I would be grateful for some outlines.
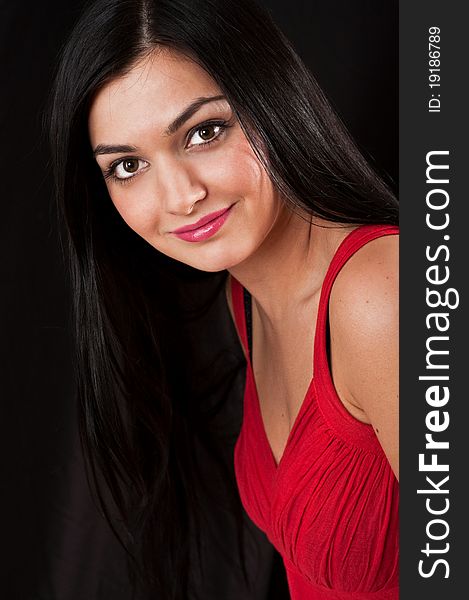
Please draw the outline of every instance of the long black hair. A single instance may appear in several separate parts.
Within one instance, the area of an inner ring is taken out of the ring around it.
[[[233,440],[214,418],[241,365],[222,340],[212,340],[218,352],[202,351],[198,327],[223,289],[226,273],[201,273],[160,254],[127,227],[114,208],[100,172],[93,159],[87,127],[89,109],[95,93],[108,82],[127,73],[138,60],[159,46],[170,47],[190,57],[206,70],[224,93],[260,161],[290,206],[337,223],[396,223],[398,211],[396,198],[366,163],[330,106],[310,73],[265,11],[250,0],[96,0],[83,14],[64,48],[58,69],[51,103],[50,130],[58,200],[66,234],[73,288],[81,433],[92,479],[107,518],[160,598],[185,598],[189,592],[190,537],[200,529],[197,507],[203,490],[194,439],[202,440],[234,489],[230,459]],[[227,511],[241,511],[235,490],[227,501]],[[208,341],[210,327],[203,327]]]

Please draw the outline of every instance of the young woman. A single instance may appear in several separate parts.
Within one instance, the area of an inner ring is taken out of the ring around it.
[[[236,445],[234,461],[239,492],[246,511],[284,557],[292,599],[395,600],[398,596],[397,207],[396,200],[365,162],[331,110],[309,72],[266,14],[250,0],[97,0],[80,20],[65,48],[57,76],[51,122],[58,195],[68,234],[76,305],[79,387],[82,410],[82,434],[96,483],[101,472],[119,514],[112,522],[126,543],[140,545],[149,583],[165,598],[187,597],[188,532],[198,535],[197,500],[199,485],[191,439],[203,438],[220,464],[226,450],[205,406],[210,389],[222,399],[221,384],[234,369],[226,354],[213,366],[199,359],[207,344],[224,345],[201,319],[213,293],[222,285],[247,361],[243,425]]]

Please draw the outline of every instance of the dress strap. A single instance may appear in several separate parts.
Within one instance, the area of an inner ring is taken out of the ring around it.
[[[339,272],[349,259],[361,248],[369,242],[375,239],[388,235],[395,235],[399,233],[399,229],[397,226],[385,225],[365,225],[359,227],[346,236],[338,248],[329,266],[324,279],[322,287],[318,311],[316,334],[317,339],[319,333],[324,335],[328,314],[328,306],[330,293],[334,282]]]
[[[400,232],[398,226],[382,225],[363,225],[354,230],[342,241],[331,262],[323,282],[318,310],[314,346],[314,363],[313,367],[315,386],[323,391],[318,397],[324,413],[331,424],[335,424],[340,427],[339,431],[344,432],[344,427],[347,422],[353,438],[356,442],[361,435],[364,442],[369,443],[366,438],[375,437],[371,428],[369,432],[364,430],[368,427],[351,416],[338,397],[333,383],[328,354],[329,299],[333,284],[339,272],[349,259],[361,248],[372,240],[389,235],[396,235]]]

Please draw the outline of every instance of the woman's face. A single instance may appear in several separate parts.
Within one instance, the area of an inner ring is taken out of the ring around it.
[[[201,67],[181,55],[169,50],[159,50],[140,62],[126,75],[110,82],[101,89],[93,101],[89,117],[89,135],[96,159],[103,173],[110,196],[116,208],[126,223],[157,250],[184,263],[205,271],[217,271],[237,265],[253,255],[267,237],[285,210],[285,206],[257,158],[219,88]]]

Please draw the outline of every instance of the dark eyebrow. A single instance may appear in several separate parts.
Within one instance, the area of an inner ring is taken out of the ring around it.
[[[138,151],[136,147],[127,145],[112,145],[100,144],[93,150],[93,156],[108,154],[134,152]]]
[[[204,105],[208,103],[221,100],[225,100],[225,96],[221,95],[206,97],[200,97],[195,100],[182,111],[167,128],[164,135],[172,135],[190,118]]]

